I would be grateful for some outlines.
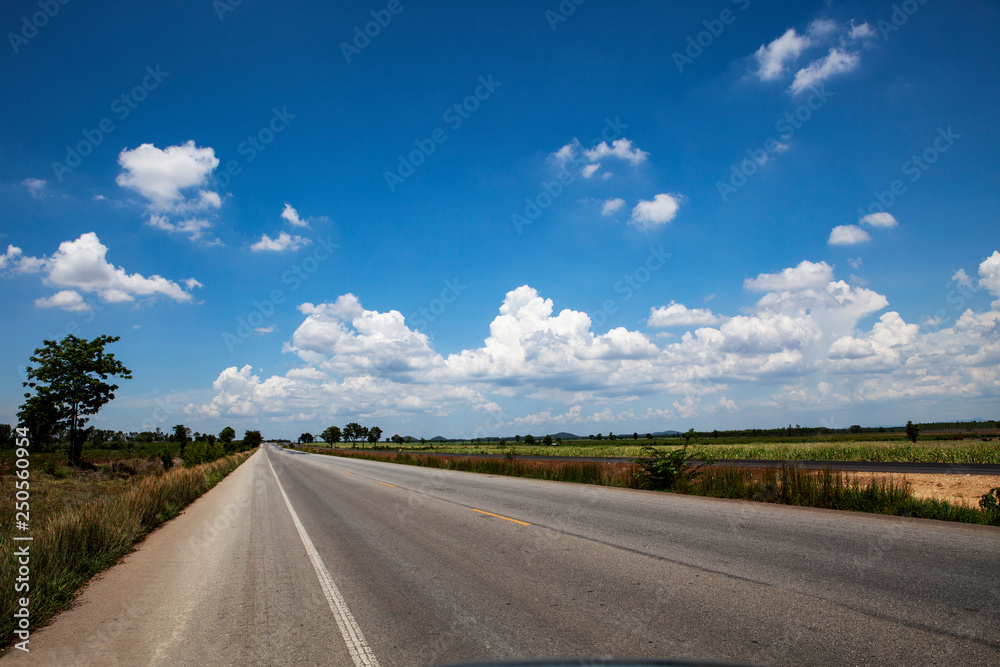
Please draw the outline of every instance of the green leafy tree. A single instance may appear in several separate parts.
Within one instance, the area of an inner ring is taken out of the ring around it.
[[[14,431],[10,425],[6,424],[0,424],[0,448],[7,449],[14,447],[15,443]]]
[[[400,445],[404,443],[404,438],[398,434],[394,434],[390,439],[394,444]]]
[[[340,442],[342,438],[341,428],[335,426],[330,426],[323,431],[320,436],[322,440],[330,444],[332,449],[334,444]]]
[[[218,438],[221,443],[225,446],[232,442],[235,438],[236,434],[235,430],[231,427],[227,426],[220,432]]]
[[[368,431],[367,438],[368,442],[375,446],[380,441],[382,434],[382,429],[376,426],[372,426]]]
[[[356,448],[356,441],[362,437],[362,429],[361,425],[355,422],[351,422],[343,428],[343,434],[344,438],[350,441],[352,445],[352,448]]]
[[[191,431],[192,430],[183,425],[180,424],[173,427],[173,434],[170,439],[171,441],[179,443],[185,443],[189,441]]]
[[[362,443],[362,449],[366,449],[365,448],[364,444],[369,434],[369,427],[360,426],[358,430],[357,435],[358,440]]]
[[[298,437],[298,442],[304,444],[310,444],[314,442],[314,436],[309,433],[303,433]]]
[[[29,425],[45,420],[49,421],[47,433],[62,429],[68,430],[69,440],[68,456],[71,464],[78,465],[82,462],[82,450],[86,435],[86,416],[96,414],[105,404],[114,399],[118,385],[105,382],[110,376],[131,379],[131,372],[110,353],[105,352],[105,345],[119,341],[120,337],[102,336],[89,340],[70,335],[60,342],[45,340],[43,348],[38,348],[30,359],[36,365],[27,367],[24,386],[34,390],[35,394],[25,393],[26,400],[18,414],[20,421]]]
[[[263,439],[259,430],[246,430],[243,440],[243,447],[259,447],[262,443]]]
[[[524,443],[530,445],[536,444],[535,443],[535,438],[530,434],[524,436]]]
[[[907,437],[912,441],[910,442],[916,443],[920,430],[918,426],[911,421],[907,421],[905,428],[905,432]]]
[[[549,446],[553,445],[553,439],[551,435],[547,434],[544,438],[543,441],[544,445]]]

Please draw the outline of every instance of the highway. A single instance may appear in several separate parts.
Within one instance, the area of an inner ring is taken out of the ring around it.
[[[1000,529],[994,528],[463,473],[301,453],[266,445],[237,471],[146,540],[140,549],[90,584],[75,607],[32,636],[30,655],[14,650],[0,660],[4,664],[73,665],[435,665],[458,661],[553,656],[637,656],[704,659],[778,665],[884,664],[997,665],[1000,661]]]

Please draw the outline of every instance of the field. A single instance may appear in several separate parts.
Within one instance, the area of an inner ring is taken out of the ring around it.
[[[1000,464],[1000,439],[992,437],[966,437],[957,441],[952,436],[920,437],[915,444],[900,436],[888,436],[878,439],[867,436],[848,436],[756,439],[744,438],[693,439],[688,449],[689,457],[705,460],[738,459],[779,460],[967,463]],[[639,456],[642,446],[653,445],[665,449],[681,447],[684,441],[677,437],[653,439],[580,440],[557,443],[550,446],[509,442],[503,445],[496,443],[456,442],[394,445],[381,445],[378,449],[394,451],[469,454],[482,454],[530,456],[611,457],[633,458]]]

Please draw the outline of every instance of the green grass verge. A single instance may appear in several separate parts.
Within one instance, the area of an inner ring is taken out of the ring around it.
[[[916,499],[905,483],[879,482],[863,485],[846,473],[828,470],[807,472],[790,464],[778,469],[753,469],[730,467],[703,467],[694,474],[682,475],[675,491],[684,494],[863,512],[991,525],[1000,525],[1000,511],[990,511],[933,500]],[[476,459],[375,451],[339,453],[309,448],[300,448],[315,453],[443,469],[632,488],[641,488],[642,480],[634,464],[618,463],[538,461],[512,458],[498,459]]]
[[[174,516],[246,460],[253,452],[245,452],[190,468],[175,467],[165,472],[137,476],[107,489],[95,491],[81,501],[67,505],[40,519],[33,513],[30,548],[30,593],[14,593],[13,588],[18,569],[17,559],[14,555],[13,526],[6,520],[0,528],[0,579],[6,589],[0,600],[0,646],[9,646],[14,641],[16,601],[22,596],[30,599],[30,627],[33,632],[45,625],[71,602],[80,588],[95,574],[109,567],[133,549],[134,545],[152,530]],[[33,497],[50,482],[42,471],[33,471],[31,478]],[[13,505],[13,483],[5,484],[5,501]]]

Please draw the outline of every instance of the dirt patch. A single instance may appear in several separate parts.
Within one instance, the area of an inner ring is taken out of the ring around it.
[[[962,504],[978,508],[980,498],[993,488],[1000,487],[1000,476],[945,474],[898,474],[876,473],[848,473],[852,478],[856,475],[862,484],[868,483],[873,479],[881,481],[893,480],[908,482],[915,498],[940,500],[955,504]]]

